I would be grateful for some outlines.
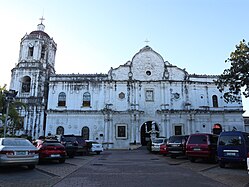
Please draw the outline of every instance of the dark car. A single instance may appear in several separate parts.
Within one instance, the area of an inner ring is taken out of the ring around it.
[[[60,141],[65,147],[67,154],[70,157],[68,158],[72,158],[76,155],[78,148],[78,143],[76,137],[75,137],[71,135],[64,135],[60,137]]]
[[[168,152],[171,158],[176,158],[178,156],[184,156],[186,151],[186,143],[189,136],[190,135],[175,135],[171,136],[168,140],[167,146],[168,150]]]
[[[195,160],[200,158],[203,159],[210,161],[216,162],[217,160],[217,147],[218,135],[206,133],[199,133],[195,134],[191,134],[188,138],[186,145],[186,155],[191,162],[195,162]]]
[[[64,163],[66,158],[66,150],[64,146],[59,142],[55,140],[37,140],[37,144],[36,145],[38,149],[39,155],[39,162],[46,161],[54,160],[58,160],[60,164],[61,163]]]
[[[225,132],[222,132],[219,137],[218,142],[218,155],[219,167],[224,168],[226,163],[237,163],[246,166],[247,158],[249,151],[249,133],[238,131],[229,131]]]
[[[85,139],[81,136],[79,136],[75,135],[77,143],[78,143],[77,150],[77,154],[82,155],[88,155],[90,151],[90,148]]]

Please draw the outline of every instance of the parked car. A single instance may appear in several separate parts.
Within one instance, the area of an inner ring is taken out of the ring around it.
[[[78,144],[77,150],[77,154],[82,155],[88,155],[90,150],[89,145],[88,147],[86,140],[81,136],[77,136],[77,135],[75,136]]]
[[[186,155],[191,162],[195,162],[195,160],[200,158],[203,159],[210,161],[216,162],[217,160],[217,147],[218,135],[205,133],[199,133],[195,134],[191,134],[188,138],[186,145]]]
[[[238,163],[246,166],[248,154],[249,152],[249,133],[238,131],[229,131],[225,132],[222,132],[219,137],[218,142],[218,155],[219,167],[224,168],[227,163]]]
[[[0,166],[15,165],[15,166],[19,165],[23,165],[28,167],[30,169],[34,169],[39,159],[38,150],[29,140],[22,138],[0,138]]]
[[[165,144],[167,143],[167,139],[162,137],[160,138],[156,138],[152,140],[151,146],[151,150],[152,152],[156,152],[159,153],[160,149],[160,145]]]
[[[64,163],[66,158],[66,150],[64,146],[59,141],[55,140],[37,140],[37,147],[39,151],[39,160],[40,162],[44,161],[57,160],[60,162],[58,163]]]
[[[66,151],[67,155],[69,158],[73,158],[76,154],[78,149],[78,143],[75,137],[70,135],[71,136],[66,135],[62,135],[60,138],[60,143],[65,146]]]
[[[190,135],[175,135],[171,136],[168,140],[168,141],[167,145],[169,154],[171,158],[176,158],[178,156],[184,156],[186,152],[186,143],[189,136]]]
[[[161,145],[160,144],[160,149],[159,153],[165,156],[168,154],[168,148],[166,143]]]
[[[86,140],[86,142],[89,148],[90,148],[89,151],[92,152],[93,152],[97,154],[101,154],[99,153],[103,152],[103,148],[102,144],[101,144],[96,141],[92,140]]]

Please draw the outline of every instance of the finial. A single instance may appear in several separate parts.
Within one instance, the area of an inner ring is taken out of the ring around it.
[[[44,31],[45,27],[42,22],[46,19],[42,16],[42,17],[38,19],[41,20],[41,23],[37,25],[37,30]]]

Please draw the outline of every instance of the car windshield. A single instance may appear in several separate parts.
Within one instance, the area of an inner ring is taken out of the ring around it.
[[[207,141],[207,137],[204,135],[195,135],[197,136],[193,135],[195,136],[191,136],[188,143],[191,144],[205,144]]]
[[[31,142],[27,141],[29,140],[21,139],[4,139],[2,144],[5,146],[28,146],[32,145]]]
[[[69,137],[62,137],[62,141],[68,141],[75,142],[76,141],[76,137],[71,137],[73,136]]]
[[[163,143],[163,139],[155,139],[154,138],[153,143]]]
[[[63,145],[57,142],[44,142],[43,145],[46,146],[61,146]]]
[[[179,136],[173,136],[169,138],[169,143],[182,143],[182,141],[183,137]]]
[[[226,145],[233,146],[242,145],[242,140],[241,136],[237,135],[233,135],[229,136],[220,136],[219,143],[219,145]]]
[[[85,142],[84,138],[82,137],[76,137],[77,142],[81,144],[84,144]]]

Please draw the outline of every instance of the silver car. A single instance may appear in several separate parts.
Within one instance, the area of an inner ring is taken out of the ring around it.
[[[152,140],[151,151],[154,152],[159,152],[160,150],[160,145],[165,144],[166,144],[167,140],[166,138],[156,138]]]
[[[0,166],[14,165],[15,166],[22,165],[26,166],[30,169],[34,169],[39,159],[38,149],[29,141],[27,139],[21,138],[0,138]]]

